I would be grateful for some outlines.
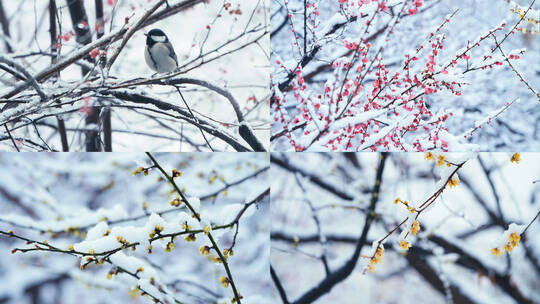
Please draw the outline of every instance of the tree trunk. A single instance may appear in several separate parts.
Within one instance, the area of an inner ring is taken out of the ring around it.
[[[86,12],[84,5],[84,1],[80,0],[70,0],[68,3],[68,7],[70,14],[74,31],[76,35],[76,39],[77,43],[85,45],[91,42],[91,33]],[[90,131],[85,131],[85,141],[86,151],[91,152],[100,151],[100,141],[99,132],[95,129]],[[99,125],[99,108],[90,105],[90,111],[85,121],[86,125],[90,125],[92,124]],[[83,67],[81,68],[83,76],[89,72],[89,68]],[[88,54],[84,59],[90,62],[94,62]]]

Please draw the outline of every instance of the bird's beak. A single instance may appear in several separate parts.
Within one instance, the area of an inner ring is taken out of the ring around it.
[[[148,34],[147,33],[143,33],[143,35],[148,36]]]

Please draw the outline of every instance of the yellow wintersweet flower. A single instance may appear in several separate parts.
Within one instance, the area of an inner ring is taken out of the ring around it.
[[[510,243],[506,244],[504,246],[504,251],[508,252],[512,251],[513,247]]]
[[[210,251],[210,247],[205,245],[201,245],[203,246],[200,246],[199,250],[201,254],[201,255],[205,256],[209,255]]]
[[[459,183],[459,178],[456,176],[453,177],[453,178],[448,181],[448,184],[450,188],[456,187]]]
[[[414,221],[411,228],[411,233],[414,235],[416,235],[420,229],[420,226],[419,221]]]
[[[520,240],[520,235],[515,232],[514,231],[511,235],[510,233],[509,240],[512,241],[519,242]]]
[[[514,163],[519,164],[520,160],[521,160],[520,155],[519,153],[514,153],[511,158],[510,161],[512,162],[516,162]]]
[[[399,204],[397,203],[402,201],[401,200],[400,198],[396,198],[394,202],[394,204]]]
[[[227,288],[229,284],[229,280],[225,277],[224,276],[220,276],[219,279],[220,282],[224,288]]]
[[[171,206],[175,206],[176,207],[180,206],[181,202],[180,198],[178,197],[177,197],[171,201],[170,204]]]
[[[143,167],[139,167],[131,173],[134,175],[136,175],[144,170],[144,169]]]
[[[438,155],[437,162],[437,166],[443,166],[445,164],[446,160],[446,156],[442,155]]]
[[[401,248],[405,250],[408,250],[410,246],[410,245],[411,244],[406,241],[402,240],[401,242],[400,240],[400,244],[399,242]]]
[[[431,152],[427,152],[425,156],[425,159],[429,161],[434,160],[434,154]]]
[[[382,247],[378,247],[374,255],[370,260],[370,265],[375,265],[379,263],[382,259],[383,253],[384,253],[384,249]]]
[[[195,234],[191,233],[189,234],[184,238],[186,242],[192,242],[196,241],[196,237]]]
[[[510,240],[510,244],[514,247],[517,247],[519,245],[519,241],[512,240],[511,242]]]
[[[498,256],[502,255],[503,252],[498,248],[492,248],[491,251],[492,254],[496,256]]]
[[[170,242],[166,245],[165,251],[168,252],[169,252],[175,248],[174,243]]]
[[[178,177],[182,176],[182,171],[180,171],[175,168],[173,168],[172,171],[172,178]]]

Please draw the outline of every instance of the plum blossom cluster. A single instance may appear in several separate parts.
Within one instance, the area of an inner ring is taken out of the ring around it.
[[[382,42],[374,44],[369,34],[373,32],[372,22],[391,8],[394,16],[383,30],[380,41],[388,41],[404,16],[416,14],[423,5],[422,1],[340,1],[340,10],[323,33],[318,29],[313,42],[317,51],[324,46],[325,41],[334,35],[338,28],[347,26],[365,30],[359,38],[333,38],[336,43],[341,42],[345,55],[331,62],[331,71],[323,83],[310,81],[312,71],[304,71],[305,61],[311,58],[311,54],[304,54],[298,64],[274,54],[274,76],[272,106],[274,146],[280,144],[280,149],[301,151],[309,150],[356,151],[426,151],[435,149],[446,151],[474,151],[480,148],[467,142],[472,133],[459,134],[448,127],[448,119],[460,119],[455,109],[444,109],[434,112],[428,101],[432,95],[451,96],[457,100],[463,95],[462,86],[468,85],[466,75],[471,72],[491,70],[508,64],[521,80],[523,80],[511,62],[520,59],[525,50],[513,50],[506,54],[500,49],[502,44],[515,30],[504,21],[477,38],[463,43],[463,47],[454,54],[444,53],[447,36],[440,31],[455,18],[455,12],[441,19],[442,24],[428,34],[425,41],[416,48],[404,54],[399,67],[390,67],[383,55],[384,46]],[[513,102],[509,101],[497,112],[474,124],[473,129],[477,130],[505,111]],[[482,45],[495,43],[490,52],[482,55],[473,52]],[[540,95],[527,82],[523,81],[539,101]],[[294,29],[292,21],[288,23]]]

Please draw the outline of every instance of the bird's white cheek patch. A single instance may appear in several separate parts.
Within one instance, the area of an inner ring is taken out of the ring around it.
[[[166,37],[164,36],[151,36],[152,40],[156,41],[157,42],[164,42],[166,41]]]

